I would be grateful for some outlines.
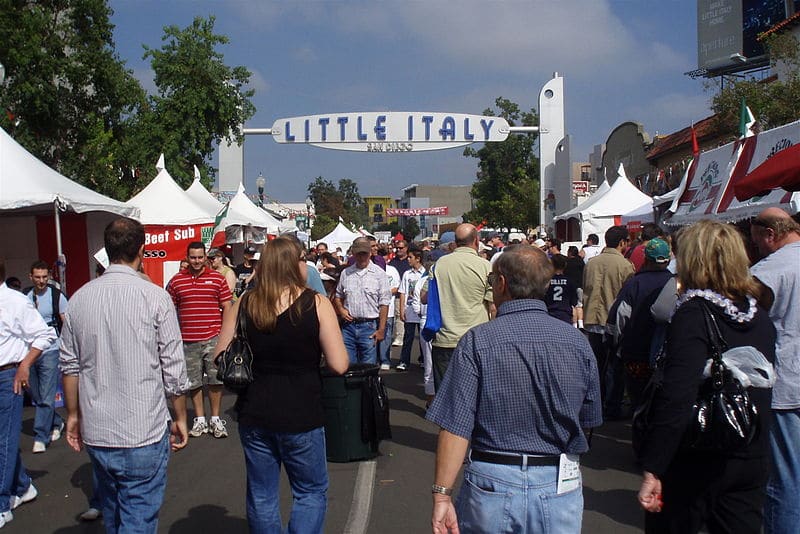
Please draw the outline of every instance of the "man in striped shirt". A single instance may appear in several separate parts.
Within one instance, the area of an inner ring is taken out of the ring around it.
[[[228,437],[224,422],[220,417],[222,394],[222,383],[217,380],[213,356],[222,322],[222,313],[231,307],[232,294],[224,277],[208,266],[205,245],[201,242],[191,242],[187,248],[188,267],[175,275],[167,284],[167,292],[171,295],[178,313],[195,416],[190,436],[197,437],[210,432],[216,438]],[[206,385],[211,411],[211,420],[206,423],[203,394],[203,385]]]
[[[169,453],[183,448],[188,441],[185,394],[189,387],[175,307],[166,292],[156,285],[141,278],[138,272],[144,252],[145,228],[133,219],[118,218],[105,228],[104,243],[111,264],[103,275],[80,288],[71,299],[62,330],[60,359],[68,416],[66,430],[67,443],[77,452],[86,445],[97,481],[107,532],[156,533],[158,526],[158,514],[164,498]],[[170,417],[166,399],[171,398],[176,417]]]

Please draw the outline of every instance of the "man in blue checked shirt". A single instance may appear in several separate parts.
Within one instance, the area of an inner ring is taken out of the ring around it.
[[[432,525],[434,534],[459,530],[463,532],[581,532],[583,501],[579,457],[590,448],[583,431],[603,423],[597,362],[585,337],[571,325],[549,316],[543,301],[553,270],[544,252],[529,245],[508,246],[495,263],[490,277],[497,319],[470,329],[459,341],[440,389],[427,413],[427,418],[440,426],[434,479]],[[469,445],[471,449],[456,505],[452,503],[451,492]]]

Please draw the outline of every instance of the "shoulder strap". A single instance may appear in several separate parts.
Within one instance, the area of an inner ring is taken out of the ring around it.
[[[715,360],[721,360],[722,354],[727,346],[723,338],[716,319],[710,308],[710,304],[703,299],[701,301],[706,328],[709,338],[709,343],[712,350],[712,355]]]
[[[247,296],[246,292],[240,299],[239,308],[237,314],[237,321],[236,336],[242,339],[246,339],[247,324],[245,302]]]

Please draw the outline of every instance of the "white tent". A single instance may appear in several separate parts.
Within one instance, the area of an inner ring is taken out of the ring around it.
[[[9,136],[4,130],[0,129],[0,211],[12,210],[32,212],[43,211],[51,211],[57,202],[60,209],[81,213],[92,211],[103,211],[134,218],[140,217],[138,209],[95,192],[63,176],[36,158]]]
[[[626,213],[634,212],[641,209],[649,209],[652,214],[653,199],[638,189],[628,180],[622,164],[620,164],[617,179],[605,195],[586,209],[581,212],[581,233],[584,240],[591,232],[602,236],[609,227],[622,223],[621,216]]]
[[[554,221],[565,220],[571,218],[580,218],[580,213],[598,201],[611,189],[611,187],[606,178],[592,195],[577,206],[566,212],[555,217]]]
[[[166,169],[161,168],[158,174],[145,188],[129,200],[126,204],[138,207],[141,212],[141,223],[147,225],[187,225],[212,223],[216,214],[209,211],[193,200],[173,179]]]
[[[255,205],[246,195],[244,187],[241,183],[236,194],[229,202],[226,217],[221,222],[224,228],[232,226],[250,226],[264,228],[271,234],[278,234],[280,225],[280,222],[264,210]]]
[[[326,243],[330,251],[332,251],[339,247],[341,248],[342,252],[346,254],[348,249],[356,238],[363,236],[360,233],[351,231],[341,222],[339,222],[332,232],[317,241],[317,243],[322,242]]]
[[[102,246],[102,229],[117,215],[138,219],[140,214],[138,209],[95,192],[65,177],[39,160],[20,145],[4,130],[0,129],[0,214],[3,218],[3,230],[0,234],[0,255],[6,259],[7,274],[19,276],[27,272],[29,265],[38,258],[46,258],[48,247],[42,248],[42,235],[37,234],[37,216],[52,215],[54,219],[55,252],[58,260],[59,277],[63,288],[67,290],[66,277],[66,259],[65,251],[71,254],[74,268],[70,269],[71,290],[88,281],[92,269],[86,256],[87,249],[93,251]],[[72,229],[62,242],[61,212],[84,214],[82,223]]]
[[[190,186],[185,191],[187,195],[199,205],[208,213],[214,214],[215,216],[223,209],[223,204],[216,199],[200,182],[199,178],[195,178]]]

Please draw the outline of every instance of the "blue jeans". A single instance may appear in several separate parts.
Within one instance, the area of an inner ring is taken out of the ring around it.
[[[29,383],[32,399],[36,408],[34,422],[34,439],[47,445],[51,442],[51,431],[63,425],[63,420],[54,407],[60,372],[58,368],[59,350],[49,350],[42,353],[31,368]]]
[[[351,364],[356,363],[366,363],[375,364],[377,359],[377,350],[375,339],[368,337],[375,333],[378,325],[378,320],[373,321],[344,323],[342,327],[343,340],[348,353]]]
[[[583,503],[582,487],[557,496],[558,466],[533,466],[525,468],[518,466],[500,465],[481,462],[470,462],[464,470],[464,479],[455,505],[460,529],[464,532],[532,533],[551,532],[580,534],[581,530]]]
[[[770,437],[773,460],[772,470],[766,490],[767,495],[764,513],[765,533],[769,534],[800,533],[800,510],[797,505],[798,495],[800,495],[800,408],[791,410],[773,410],[773,420]]]
[[[169,432],[165,430],[163,438],[155,443],[137,448],[114,448],[87,446],[87,450],[91,459],[97,477],[106,532],[110,534],[135,534],[156,533],[158,528],[158,514],[163,502],[166,483],[167,467],[170,449]]]
[[[394,327],[395,321],[394,317],[387,318],[384,340],[379,343],[378,348],[378,354],[380,359],[379,364],[391,364],[391,359],[390,354],[394,333]]]
[[[327,503],[328,479],[324,427],[301,433],[271,432],[259,427],[241,425],[238,429],[245,456],[247,477],[247,493],[246,504],[248,523],[252,534],[279,534],[283,532],[279,504],[279,484],[281,464],[285,467],[292,491],[293,503],[290,517],[286,532],[291,533],[310,534],[323,532]]]
[[[14,394],[13,389],[13,380],[17,370],[16,368],[0,371],[0,512],[10,511],[10,497],[23,495],[32,482],[23,465],[19,449],[19,442],[22,424],[23,396]]]
[[[400,357],[400,363],[403,363],[408,366],[411,360],[411,353],[417,331],[419,327],[419,322],[404,322],[404,334]]]

